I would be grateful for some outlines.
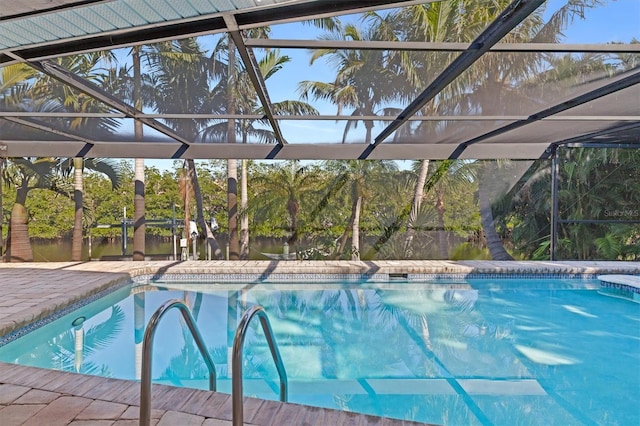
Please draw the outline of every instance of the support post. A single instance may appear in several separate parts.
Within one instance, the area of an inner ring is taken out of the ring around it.
[[[551,215],[550,238],[550,260],[554,261],[557,260],[557,244],[558,222],[558,176],[559,172],[558,155],[558,147],[554,146],[552,155],[551,176]]]
[[[172,227],[173,249],[173,259],[174,261],[178,260],[177,257],[177,244],[176,229],[177,231],[176,216],[175,203],[172,203]]]
[[[122,231],[122,256],[126,256],[127,250],[127,222],[126,209],[126,205],[123,209]]]

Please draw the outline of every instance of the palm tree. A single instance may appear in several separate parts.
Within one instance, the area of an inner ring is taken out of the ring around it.
[[[420,166],[415,185],[411,207],[407,221],[407,230],[404,243],[404,254],[405,258],[411,258],[412,254],[412,244],[415,233],[415,227],[421,207],[424,195],[424,188],[429,168],[429,160],[420,160]]]
[[[6,260],[12,262],[33,261],[33,254],[30,243],[28,231],[28,213],[26,207],[26,202],[29,191],[35,188],[51,189],[56,187],[55,182],[59,177],[60,162],[58,158],[47,157],[39,159],[15,158],[10,160],[13,167],[9,170],[5,170],[5,178],[8,183],[16,187],[16,199],[11,211],[9,234],[7,242]]]
[[[537,72],[541,59],[541,55],[505,54],[501,55],[486,55],[476,64],[423,108],[422,114],[427,115],[449,110],[461,112],[465,110],[481,110],[483,114],[496,115],[495,107],[499,105],[502,109],[513,111],[523,103],[522,96],[513,96],[511,88]],[[470,41],[510,3],[506,0],[492,8],[464,5],[464,12],[460,14],[461,6],[457,1],[432,3],[403,8],[384,17],[371,13],[382,36],[391,40],[433,41]],[[553,14],[547,23],[543,23],[541,9],[505,37],[505,41],[516,42],[528,41],[547,42],[556,42],[563,28],[577,15],[583,13],[585,8],[598,4],[596,0],[586,0],[575,2],[570,2]],[[421,57],[414,55],[410,61],[409,54],[403,53],[406,57],[401,59],[407,80],[407,84],[400,89],[408,93],[415,93],[412,89],[424,84],[419,76],[432,74],[420,71],[428,68],[430,62],[438,63],[438,59],[428,55]],[[485,233],[488,237],[493,258],[511,258],[502,246],[492,225],[493,219],[487,215],[492,211],[486,205],[486,191],[481,180],[480,191],[482,221]],[[418,211],[423,182],[427,167],[423,167],[416,184],[411,212]],[[430,121],[417,126],[416,133],[437,131]],[[409,213],[406,242],[411,242],[413,233],[411,223],[413,214]],[[453,136],[458,132],[454,130],[449,134]],[[459,138],[469,138],[460,133]],[[497,103],[496,96],[502,99]],[[444,127],[440,131],[449,131]]]
[[[59,194],[78,201],[78,192],[66,179],[74,168],[74,159],[69,159],[53,157],[44,158],[14,158],[10,160],[12,166],[9,170],[5,170],[5,181],[16,187],[16,200],[11,212],[9,235],[6,255],[7,261],[32,261],[33,257],[28,232],[28,213],[26,207],[27,196],[32,189],[49,189]],[[83,166],[107,175],[111,181],[114,189],[119,185],[122,173],[118,164],[106,159],[85,159]],[[79,226],[82,231],[82,218]],[[82,209],[82,202],[79,203]]]
[[[148,105],[160,113],[185,112],[196,114],[220,111],[224,96],[219,87],[211,87],[215,76],[215,70],[221,68],[214,58],[207,58],[196,39],[190,38],[171,42],[164,42],[145,47],[144,54],[147,60],[149,73],[142,76],[143,82],[143,97]],[[221,252],[214,236],[204,216],[202,195],[193,159],[186,161],[196,201],[197,223],[217,257],[221,257]],[[183,119],[166,119],[167,124],[180,134],[193,141],[201,140],[205,142],[209,141],[203,135],[203,131],[211,124],[211,120]]]
[[[459,17],[458,1],[450,1],[411,6],[399,9],[394,13],[384,16],[372,12],[367,15],[376,28],[376,32],[380,38],[389,40],[402,41],[424,41],[437,42],[466,40],[471,38],[472,25],[460,25],[456,22]],[[427,84],[423,76],[433,75],[436,70],[430,70],[449,60],[442,53],[432,54],[417,54],[409,52],[396,52],[396,59],[406,78],[396,89],[400,92],[398,96],[409,97],[418,93]],[[405,257],[412,257],[412,244],[415,233],[415,226],[425,194],[424,189],[429,169],[429,159],[421,160],[413,192],[412,202],[407,217],[407,231],[405,236],[404,249]],[[433,101],[424,106],[424,114],[436,114],[440,104],[447,103],[446,99],[454,96],[456,86],[449,86],[438,98],[438,102]]]
[[[490,194],[493,188],[491,176],[496,167],[501,169],[502,163],[498,161],[493,162],[483,162],[479,164],[478,173],[478,198],[482,228],[484,231],[487,247],[493,260],[513,260],[513,258],[506,250],[496,229],[496,224],[493,216],[493,212]]]
[[[227,55],[229,75],[226,89],[230,92],[228,105],[235,113],[265,116],[265,110],[260,104],[248,74],[236,61],[233,41],[226,37],[220,40],[214,54],[221,55],[224,51]],[[228,192],[230,241],[236,240],[238,218],[234,212],[238,210],[241,222],[238,246],[238,257],[244,259],[248,257],[248,169],[246,161],[242,160],[240,169],[241,173],[240,187],[241,199],[239,209],[237,205],[237,173],[238,165],[237,160],[228,160]],[[231,119],[208,127],[203,133],[204,138],[218,140],[226,139],[230,143],[235,143],[237,135],[241,137],[241,143],[245,144],[249,142],[250,137],[261,143],[276,143],[274,131],[264,127],[266,120],[246,119]],[[278,49],[268,51],[258,62],[258,68],[263,78],[267,80],[280,70],[290,61],[290,57],[281,55]],[[270,108],[277,115],[317,115],[318,111],[307,103],[295,100],[285,100],[271,103]],[[252,37],[267,37],[269,31],[267,27],[252,32]],[[234,253],[234,243],[230,243],[230,258]],[[220,61],[224,61],[224,57],[220,56]]]
[[[384,52],[376,50],[360,50],[328,49],[316,49],[310,60],[311,65],[320,58],[326,57],[329,62],[335,65],[337,73],[334,82],[322,82],[306,80],[299,83],[298,89],[302,99],[312,98],[332,101],[337,107],[337,115],[341,115],[344,109],[352,108],[351,117],[372,116],[378,114],[381,107],[387,102],[398,98],[397,92],[393,91],[393,82],[399,80],[397,69],[389,62],[389,58]],[[365,33],[352,24],[348,24],[343,28],[337,27],[322,39],[347,40],[361,41],[366,40],[376,40],[376,34],[371,28]],[[371,143],[373,125],[373,120],[364,120],[365,132],[364,143]],[[358,122],[349,120],[345,126],[342,142],[345,143],[350,130],[356,127]]]
[[[35,70],[25,64],[17,64],[4,67],[0,69],[0,100],[3,108],[8,110],[18,108],[24,99],[28,97],[27,92],[30,87],[29,80],[36,75]],[[4,260],[4,251],[5,247],[3,234],[4,214],[2,200],[4,185],[7,180],[5,172],[5,166],[8,160],[4,157],[0,157],[0,258]]]
[[[4,217],[3,202],[3,198],[4,190],[3,192],[4,182],[3,176],[4,174],[4,169],[6,160],[4,157],[0,157],[0,260],[4,258],[4,238],[3,233]]]
[[[133,261],[140,261],[145,259],[146,232],[145,215],[146,211],[145,202],[145,192],[144,159],[136,158],[134,164],[134,172],[135,176],[134,189],[134,244]],[[133,93],[134,107],[138,110],[142,110],[141,77],[140,50],[139,46],[132,47],[133,73]],[[134,130],[136,142],[143,140],[143,124],[136,120],[134,124]]]
[[[259,217],[282,217],[285,211],[288,218],[287,229],[289,235],[286,242],[293,249],[300,235],[300,228],[298,218],[303,200],[316,190],[318,184],[317,175],[309,166],[302,165],[299,160],[291,160],[279,165],[270,166],[264,173],[256,175],[253,179],[256,186],[256,194],[254,198],[255,203],[253,209]]]
[[[375,181],[384,179],[386,173],[396,170],[397,166],[394,162],[390,161],[354,160],[346,161],[329,161],[326,163],[327,167],[335,172],[336,177],[330,186],[339,181],[346,179],[346,183],[343,187],[348,191],[351,202],[351,214],[335,253],[336,258],[340,256],[344,250],[349,234],[351,234],[351,247],[350,251],[352,260],[360,260],[360,214],[365,201],[371,194],[370,188],[375,185]]]
[[[227,162],[227,188],[228,210],[228,228],[229,260],[240,260],[240,244],[238,230],[238,226],[237,183],[238,179],[237,172],[237,160],[230,158]],[[237,81],[238,74],[236,68],[236,54],[234,42],[230,37],[227,37],[228,47],[228,57],[227,68],[228,66],[226,93],[226,103],[229,114],[236,114],[236,104],[238,100],[235,81]],[[231,119],[227,123],[227,143],[236,143],[235,120]]]
[[[83,184],[84,179],[83,172],[85,168],[105,174],[112,183],[112,189],[119,187],[123,177],[124,171],[118,162],[108,159],[93,159],[73,158],[61,162],[63,175],[68,175],[73,169],[73,198],[75,207],[74,224],[72,240],[72,248],[71,257],[73,261],[78,261],[82,260],[82,249],[84,222],[84,212],[85,208],[83,200],[84,191]]]
[[[31,89],[34,97],[38,102],[56,105],[60,111],[75,112],[108,112],[108,107],[97,100],[83,93],[79,93],[63,84],[59,84],[49,76],[42,76],[36,79]],[[108,73],[104,73],[99,66],[104,62],[110,62],[113,58],[110,53],[102,52],[93,52],[84,54],[56,59],[57,64],[68,70],[72,73],[98,84],[108,84]],[[76,158],[73,162],[69,163],[67,169],[74,169],[74,194],[75,212],[72,245],[72,260],[81,261],[83,234],[83,174],[84,167],[82,158]],[[112,119],[91,120],[80,118],[75,118],[65,122],[59,122],[58,125],[68,129],[72,132],[93,137],[103,137],[113,132],[118,126],[117,122]],[[115,164],[111,163],[104,171],[108,173],[114,173],[110,177],[116,186],[119,171]],[[101,161],[92,163],[92,165],[107,164]]]
[[[28,213],[26,207],[27,196],[30,190],[37,188],[50,189],[55,187],[54,181],[59,177],[58,171],[60,164],[57,158],[48,157],[39,159],[17,158],[10,160],[13,167],[5,172],[5,178],[11,185],[16,187],[16,199],[11,211],[8,240],[7,241],[6,260],[12,262],[33,261],[33,254],[30,243],[28,231]]]
[[[135,178],[134,187],[134,244],[133,261],[140,261],[145,259],[145,235],[146,231],[145,220],[145,186],[144,163],[144,159],[136,158],[134,161],[134,174]]]

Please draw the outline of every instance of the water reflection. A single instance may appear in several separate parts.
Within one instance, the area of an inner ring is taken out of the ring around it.
[[[167,299],[180,298],[187,302],[216,364],[219,390],[230,392],[230,349],[239,317],[254,303],[266,307],[290,380],[290,400],[299,402],[434,423],[451,424],[513,424],[512,419],[557,418],[559,423],[599,422],[612,419],[625,424],[639,420],[640,414],[631,412],[620,401],[631,400],[626,394],[611,394],[608,380],[616,380],[616,387],[632,394],[640,387],[640,378],[627,374],[640,363],[638,321],[640,310],[637,304],[605,298],[590,290],[507,290],[488,285],[478,287],[462,284],[425,286],[402,283],[392,285],[368,283],[357,286],[298,284],[285,285],[257,284],[242,289],[201,285],[207,292],[192,292],[199,286],[168,283],[91,313],[78,313],[48,334],[41,329],[33,333],[28,343],[13,342],[0,348],[0,360],[59,369],[126,378],[139,378],[139,356],[130,356],[135,368],[122,368],[129,361],[121,355],[138,353],[147,318]],[[208,389],[208,371],[190,334],[177,316],[162,323],[154,347],[155,382]],[[278,399],[278,377],[261,328],[256,324],[251,325],[244,346],[243,367],[246,395]],[[71,324],[72,320],[86,315],[86,320]]]

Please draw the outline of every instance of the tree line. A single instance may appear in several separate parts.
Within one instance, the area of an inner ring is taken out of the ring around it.
[[[232,260],[248,257],[249,235],[285,238],[291,246],[304,241],[317,258],[419,258],[437,246],[437,257],[449,258],[449,239],[454,233],[476,248],[486,246],[492,258],[543,257],[548,253],[548,198],[544,189],[536,193],[539,209],[529,215],[519,202],[499,198],[485,182],[498,169],[509,171],[519,167],[508,162],[414,161],[412,170],[397,170],[396,163],[381,161],[328,161],[316,166],[293,162],[272,164],[244,161],[209,162],[199,167],[190,159],[168,172],[145,168],[143,159],[136,159],[134,168],[110,159],[52,158],[3,159],[3,212],[10,204],[5,259],[31,260],[29,237],[57,238],[68,233],[67,210],[72,209],[73,259],[79,256],[83,233],[96,223],[118,221],[124,205],[133,210],[135,233],[161,234],[167,231],[145,227],[147,219],[175,213],[186,223],[194,219],[216,255],[220,256],[219,244],[206,218],[215,214],[229,243]],[[166,118],[161,122],[176,136],[200,143],[274,143],[278,136],[266,123],[262,107],[230,37],[222,34],[211,49],[205,49],[198,37],[134,47],[127,54],[132,60],[120,63],[115,52],[96,52],[54,59],[55,63],[138,109],[163,114],[190,113],[190,118]],[[326,100],[354,118],[344,127],[344,143],[361,120],[365,129],[364,142],[371,142],[375,116],[398,113],[394,106],[414,99],[455,53],[340,49],[318,49],[311,54],[310,63],[326,58],[336,71],[333,81],[302,80],[298,85],[299,99],[284,100],[270,105],[277,115],[318,115],[309,100]],[[536,107],[550,91],[578,85],[595,76],[606,77],[638,66],[633,55],[504,53],[485,56],[421,109],[417,115],[500,114]],[[446,42],[472,41],[510,2],[499,0],[494,8],[458,0],[363,13],[360,22],[343,24],[337,17],[308,22],[325,30],[327,39]],[[7,111],[108,113],[109,106],[22,63],[1,68],[0,101]],[[543,20],[544,6],[506,36],[503,42],[558,42],[566,25],[599,2],[586,0],[568,3]],[[626,240],[610,229],[598,241],[599,253],[575,243],[577,228],[566,222],[561,228],[561,244],[572,247],[567,257],[635,255],[625,248],[634,239],[633,223],[624,223]],[[48,122],[64,135],[108,140],[121,131],[123,123],[111,118],[88,118],[78,115]],[[418,140],[432,134],[467,139],[477,128],[461,129],[450,122],[425,120],[405,125],[395,135]],[[287,66],[290,58],[271,48],[257,62],[265,81]],[[2,130],[28,139],[40,136],[41,126],[20,127],[15,121],[1,121]],[[268,38],[270,27],[251,29],[246,36]],[[37,211],[55,205],[58,212],[37,221]],[[549,176],[539,161],[527,176]],[[93,198],[94,185],[115,189],[111,192],[98,190],[102,199]],[[135,123],[135,138],[143,140],[142,127]],[[231,117],[242,115],[264,118],[215,118],[216,113]],[[618,202],[612,211],[632,211]],[[510,208],[497,212],[495,202]],[[135,249],[134,253],[144,253],[144,245]],[[525,234],[528,225],[537,229]],[[71,208],[64,197],[74,200]]]

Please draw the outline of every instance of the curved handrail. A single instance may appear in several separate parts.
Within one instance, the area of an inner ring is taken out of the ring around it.
[[[215,365],[208,351],[191,313],[185,302],[177,299],[173,299],[166,302],[158,308],[149,321],[144,336],[142,350],[141,382],[139,424],[141,426],[146,426],[150,424],[151,401],[151,378],[152,350],[153,338],[159,321],[167,311],[174,307],[179,309],[204,359],[206,365],[209,371],[209,388],[212,392],[216,390],[216,374]]]
[[[247,329],[253,317],[258,315],[280,378],[280,401],[286,402],[288,398],[288,388],[286,372],[266,313],[262,306],[256,305],[250,308],[243,316],[237,328],[234,340],[232,358],[232,422],[233,426],[243,426],[243,406],[242,361],[242,350]]]

